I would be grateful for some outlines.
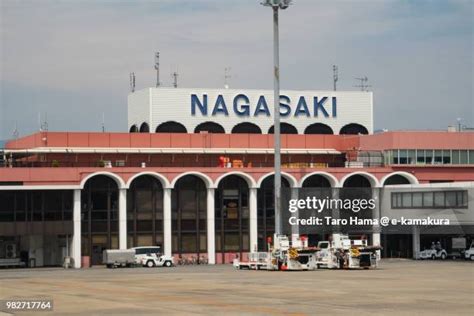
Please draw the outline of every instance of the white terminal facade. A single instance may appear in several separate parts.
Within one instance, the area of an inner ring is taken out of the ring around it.
[[[233,133],[233,129],[242,122],[256,124],[261,130],[261,134],[267,134],[273,125],[273,90],[239,89],[208,89],[186,88],[146,88],[128,95],[128,126],[131,131],[134,129],[143,131],[147,129],[153,134],[163,123],[176,122],[185,127],[187,133],[199,132],[199,125],[208,122],[218,123],[223,128],[225,133]],[[340,134],[341,129],[352,124],[365,127],[363,134],[373,134],[373,92],[357,91],[338,91],[282,90],[280,101],[281,122],[289,126],[291,134],[310,134],[305,131],[307,127],[315,123],[322,124],[330,128],[326,134]]]

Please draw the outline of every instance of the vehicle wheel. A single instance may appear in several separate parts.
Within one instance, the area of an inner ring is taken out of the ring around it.
[[[441,254],[441,259],[444,260],[446,259],[446,254],[444,253]]]
[[[433,254],[431,257],[432,260],[435,260],[436,258],[437,257]]]
[[[166,261],[164,265],[167,267],[171,267],[172,265],[171,261]]]
[[[473,262],[474,260],[474,255],[471,255],[470,258]]]
[[[321,269],[321,268],[320,264],[317,264],[317,269]]]
[[[150,268],[155,266],[154,262],[152,260],[148,260],[150,261],[147,261],[146,266]]]

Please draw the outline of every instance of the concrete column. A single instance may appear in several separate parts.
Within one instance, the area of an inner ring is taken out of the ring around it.
[[[172,226],[171,203],[171,188],[164,188],[163,205],[163,217],[164,225],[163,229],[164,233],[164,254],[168,256],[172,255]]]
[[[299,225],[291,225],[291,233],[292,236],[295,235],[299,236],[300,232],[299,229]],[[291,199],[298,199],[299,197],[299,196],[298,192],[299,188],[291,188]],[[292,212],[291,216],[297,218],[298,220],[299,216],[299,211],[297,211],[293,213]],[[285,227],[285,225],[290,225],[289,223],[282,223],[282,227]],[[285,210],[281,212],[287,212],[287,210]],[[287,216],[283,217],[286,218],[286,217]]]
[[[249,198],[250,232],[250,237],[249,235],[250,243],[250,252],[257,252],[258,250],[258,229],[257,224],[258,226],[257,204],[257,188],[249,188]]]
[[[340,237],[341,237],[339,225],[334,225],[331,227],[332,231],[332,239],[335,243],[335,247],[340,247]],[[336,187],[332,188],[332,199],[336,200],[339,199],[340,187]],[[332,210],[332,218],[335,219],[339,219],[340,217],[340,212],[339,208],[336,208]]]
[[[420,230],[419,226],[413,226],[412,246],[413,252],[413,259],[418,259],[418,255],[420,251]]]
[[[380,209],[380,202],[381,204],[379,193],[380,188],[373,188],[372,198],[375,200],[375,208],[373,211],[372,218],[376,219],[380,219],[381,214]],[[373,228],[372,239],[372,245],[377,246],[381,246],[381,242],[380,225],[373,225],[372,230]],[[377,249],[377,256],[379,260],[381,257],[381,251]]]
[[[125,189],[119,189],[119,244],[119,249],[127,249],[127,218],[126,214],[127,202],[127,190]]]
[[[207,191],[207,238],[208,260],[208,264],[216,264],[215,257],[215,188],[208,188]]]
[[[73,231],[71,249],[71,256],[73,260],[73,264],[74,268],[81,268],[81,189],[77,189],[73,191]]]

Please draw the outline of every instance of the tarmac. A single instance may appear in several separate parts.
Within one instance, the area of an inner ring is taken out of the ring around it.
[[[88,269],[37,268],[33,269],[0,269],[0,300],[45,298],[53,300],[53,312],[41,312],[40,315],[56,314],[61,315],[247,315],[312,315],[319,314],[372,315],[472,315],[474,308],[474,261],[421,261],[388,259],[382,261],[377,270],[321,270],[301,272],[258,271],[238,270],[229,265],[201,266],[182,266],[170,268],[132,268],[110,269],[95,267]],[[18,315],[31,315],[37,312],[18,312]]]

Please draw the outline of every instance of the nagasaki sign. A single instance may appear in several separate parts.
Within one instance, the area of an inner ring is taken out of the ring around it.
[[[220,115],[229,116],[231,112],[240,117],[248,117],[271,116],[272,112],[269,110],[268,103],[264,95],[261,95],[256,98],[251,100],[246,94],[237,94],[232,98],[225,98],[222,94],[218,94],[215,98],[211,98],[208,94],[191,94],[190,98],[191,112],[191,116],[218,116]],[[301,96],[292,99],[285,95],[280,95],[280,115],[283,117],[327,117],[337,117],[337,97],[315,96],[309,97],[305,96]]]

